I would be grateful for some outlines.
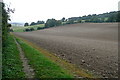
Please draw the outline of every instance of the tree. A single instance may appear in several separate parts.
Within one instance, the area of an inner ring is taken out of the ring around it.
[[[29,26],[29,23],[26,22],[24,25],[25,26]]]
[[[65,22],[65,17],[64,17],[60,20],[63,22]]]
[[[45,24],[45,27],[52,27],[56,26],[56,20],[54,19],[48,19]]]
[[[67,23],[65,24],[73,24],[74,22],[74,20],[72,19],[68,19]]]
[[[44,21],[37,21],[36,25],[37,24],[44,24]]]
[[[37,24],[34,22],[33,21],[30,25],[30,26],[35,25]]]
[[[5,46],[9,45],[7,44],[8,33],[10,32],[10,27],[11,27],[11,24],[8,24],[8,20],[11,20],[9,15],[10,13],[14,13],[14,10],[10,9],[10,6],[7,7],[5,5],[3,2],[0,2],[0,7],[1,9],[0,9],[0,15],[2,15],[2,16],[0,16],[0,21],[2,21],[2,22],[0,22],[0,25],[2,25],[2,27],[0,27],[0,30],[2,30],[2,34],[0,34],[0,37],[2,39],[3,42],[2,43],[3,50],[2,50],[4,54],[4,50],[5,48],[4,48]],[[1,36],[1,35],[3,35]],[[6,7],[6,8],[5,7]],[[2,24],[1,24],[2,23]],[[1,37],[2,37],[2,38]]]
[[[107,21],[110,22],[114,22],[115,18],[115,17],[116,16],[113,15],[109,16]]]
[[[0,9],[0,13],[2,16],[1,20],[2,18],[2,42],[3,40],[2,44],[3,48],[6,44],[5,43],[7,38],[8,32],[9,30],[8,31],[9,27],[8,29],[8,24],[9,16],[7,10],[5,8],[5,4],[1,2],[0,3],[0,7],[1,5],[2,9]],[[2,12],[2,13],[1,14],[1,12]]]
[[[48,19],[45,24],[46,29],[47,28],[50,27],[58,26],[62,24],[61,20],[49,19]]]
[[[120,11],[118,11],[117,16],[117,22],[120,22]]]
[[[56,20],[56,26],[60,26],[62,24],[61,20]]]

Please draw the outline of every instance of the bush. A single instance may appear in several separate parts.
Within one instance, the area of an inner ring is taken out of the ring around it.
[[[30,28],[30,31],[34,31],[35,29],[34,28]]]
[[[13,29],[8,30],[11,32],[14,32]]]
[[[45,29],[44,28],[44,27],[38,27],[37,30]]]
[[[31,31],[30,29],[26,28],[25,30],[26,32]]]
[[[33,28],[29,28],[31,29],[25,28],[27,29],[23,30],[25,32],[32,31],[36,30]]]

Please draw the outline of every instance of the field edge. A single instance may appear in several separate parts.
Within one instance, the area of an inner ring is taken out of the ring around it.
[[[81,77],[92,78],[100,78],[100,76],[94,74],[83,69],[79,68],[75,65],[70,63],[65,60],[62,59],[50,52],[44,49],[43,49],[32,43],[27,40],[13,34],[15,37],[20,39],[31,46],[39,51],[44,55],[48,57],[50,59],[58,64],[66,69],[67,69],[72,73],[76,75],[77,77]]]
[[[73,75],[74,74],[72,74],[67,70],[57,64],[50,59],[49,58],[47,59],[48,58],[41,53],[43,52],[41,52],[35,48],[34,48],[30,45],[21,39],[17,37],[15,37],[18,42],[21,46],[23,51],[24,51],[25,55],[29,60],[29,63],[31,66],[35,71],[35,79],[36,77],[39,78],[45,78],[50,77],[48,78],[52,77],[53,79],[53,75],[56,75],[55,77],[59,76],[61,78],[74,78]],[[45,64],[49,64],[49,62],[51,66],[51,64],[55,64],[52,66],[56,68],[55,69],[50,66],[48,67],[51,68],[49,71],[47,71],[47,70],[46,65],[45,67],[44,64],[39,64],[42,62],[47,62]],[[42,69],[41,65],[42,66],[44,66],[44,69],[43,67],[43,72],[40,70],[40,66],[41,68]],[[53,71],[54,71],[58,71],[58,73],[52,74],[55,73]],[[42,76],[42,72],[43,74],[45,71],[45,74],[43,75]],[[47,75],[46,75],[47,72],[49,73]],[[51,70],[51,69],[53,70],[52,73]],[[49,72],[51,72],[50,74]],[[49,75],[51,74],[51,76]]]

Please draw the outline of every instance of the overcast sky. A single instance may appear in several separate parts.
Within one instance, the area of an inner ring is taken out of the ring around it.
[[[29,22],[29,23],[33,21],[35,22],[39,20],[42,20],[47,21],[45,20],[53,18],[57,19],[61,19],[63,17],[67,18],[72,17],[77,17],[90,14],[97,14],[113,11],[117,11],[118,9],[118,3],[120,0],[3,0],[5,3],[10,4],[11,2],[11,8],[15,8],[15,13],[11,15],[12,22]]]

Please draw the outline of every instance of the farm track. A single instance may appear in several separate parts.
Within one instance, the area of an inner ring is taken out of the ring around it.
[[[25,57],[25,54],[22,49],[20,45],[16,40],[14,37],[15,42],[17,45],[18,49],[20,53],[18,54],[20,54],[20,58],[23,64],[23,71],[25,72],[26,76],[26,78],[34,78],[35,73],[33,68],[31,68],[31,67],[28,63],[29,60]]]
[[[84,23],[80,24],[75,24],[62,26],[50,28],[42,30],[30,32],[14,32],[15,35],[23,38],[47,50],[64,59],[71,63],[76,65],[98,75],[102,75],[104,77],[118,77],[118,37],[118,24],[116,23]]]

